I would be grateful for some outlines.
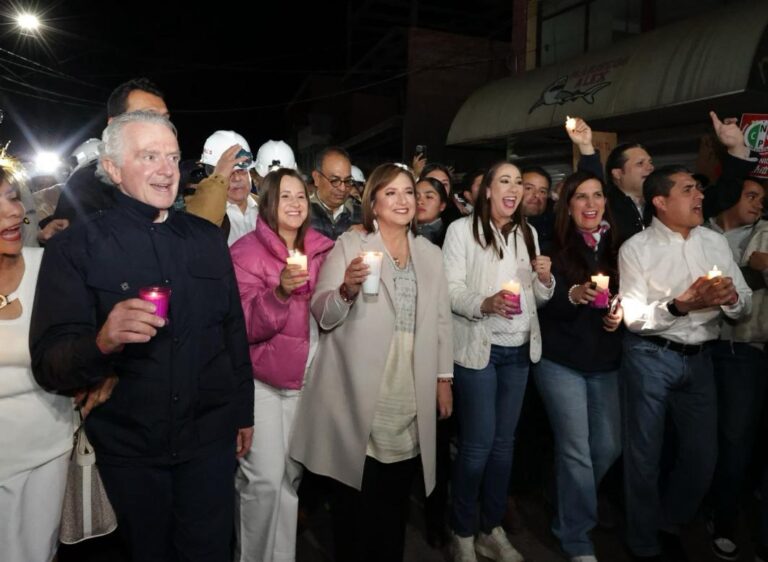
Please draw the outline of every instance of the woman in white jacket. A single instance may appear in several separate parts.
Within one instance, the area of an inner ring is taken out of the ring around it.
[[[502,161],[490,168],[483,179],[473,215],[457,220],[449,227],[443,248],[454,326],[454,373],[457,421],[459,430],[459,449],[454,468],[452,517],[454,561],[476,561],[475,550],[484,556],[507,562],[522,561],[522,557],[510,544],[500,524],[506,507],[507,486],[512,463],[514,436],[526,386],[530,362],[540,360],[541,344],[536,308],[551,298],[554,288],[549,257],[539,256],[536,233],[523,218],[521,205],[523,194],[522,179],[518,167]],[[477,501],[480,505],[480,533],[475,542]]]

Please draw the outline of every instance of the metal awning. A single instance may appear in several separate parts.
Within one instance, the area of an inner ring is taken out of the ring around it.
[[[473,93],[462,106],[453,121],[447,137],[447,145],[487,144],[514,135],[562,127],[567,115],[576,115],[591,121],[645,114],[662,109],[665,116],[673,116],[689,105],[699,107],[702,101],[719,98],[732,99],[734,94],[759,93],[761,102],[768,105],[768,10],[768,2],[761,0],[735,4],[625,40],[606,49],[586,54],[568,61],[490,83]]]

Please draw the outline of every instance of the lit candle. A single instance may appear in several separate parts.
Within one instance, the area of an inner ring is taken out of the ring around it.
[[[720,271],[716,265],[714,265],[712,270],[709,271],[707,275],[707,279],[711,280],[712,279],[722,276],[722,272]]]
[[[161,317],[167,322],[168,318],[169,303],[171,295],[171,291],[170,287],[162,286],[151,286],[149,287],[144,287],[139,289],[139,298],[145,301],[155,303],[155,315]]]
[[[609,305],[609,283],[610,277],[598,273],[597,275],[591,276],[591,281],[596,284],[597,294],[594,300],[589,304],[595,308],[607,308]]]
[[[303,271],[307,271],[307,256],[302,254],[299,250],[292,250],[287,258],[287,265],[299,265]]]
[[[520,298],[521,285],[519,280],[513,279],[502,284],[502,290],[506,291],[509,293],[504,295],[505,300],[509,301],[513,308],[511,315],[517,315],[522,313]]]
[[[575,130],[576,124],[576,120],[570,116],[566,116],[566,118],[565,125],[566,129],[571,131]]]
[[[383,252],[369,251],[360,254],[365,264],[369,266],[369,271],[368,275],[364,281],[362,286],[362,290],[364,295],[374,296],[378,295],[383,256]]]

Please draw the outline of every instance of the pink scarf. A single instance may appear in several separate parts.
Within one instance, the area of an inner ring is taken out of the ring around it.
[[[597,228],[595,231],[587,231],[576,228],[581,235],[586,245],[595,252],[597,252],[599,243],[603,234],[610,229],[610,225],[604,219]]]

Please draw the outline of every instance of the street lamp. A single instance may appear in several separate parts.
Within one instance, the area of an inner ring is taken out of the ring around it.
[[[38,17],[32,14],[28,13],[21,13],[16,16],[17,23],[22,30],[26,32],[32,33],[36,31],[40,28],[40,21]]]

